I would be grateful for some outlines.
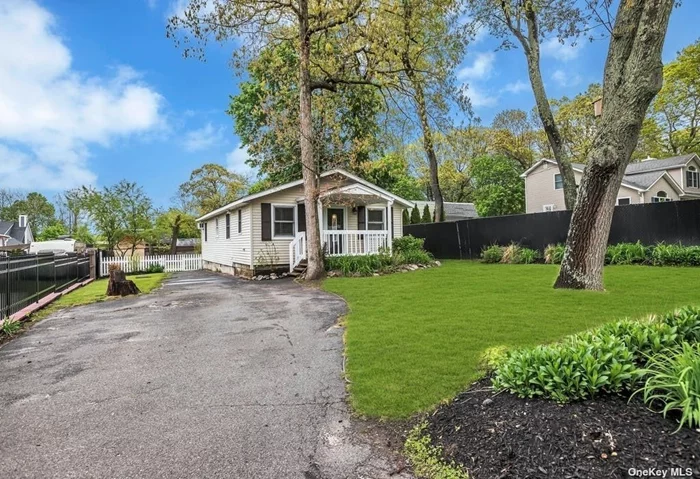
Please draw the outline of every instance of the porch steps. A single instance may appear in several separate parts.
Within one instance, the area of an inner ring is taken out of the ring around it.
[[[297,277],[304,273],[307,267],[307,262],[306,260],[302,260],[294,269],[289,275],[293,277]]]

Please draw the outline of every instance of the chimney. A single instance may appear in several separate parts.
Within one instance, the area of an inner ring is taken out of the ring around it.
[[[18,221],[19,227],[26,227],[27,225],[27,215],[19,215],[19,217]]]

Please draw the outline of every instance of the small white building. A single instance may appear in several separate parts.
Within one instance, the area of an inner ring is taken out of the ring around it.
[[[306,259],[306,233],[303,181],[298,180],[241,198],[197,219],[201,232],[203,268],[236,275],[248,276],[271,271],[290,271]],[[413,207],[412,203],[344,170],[336,169],[321,174],[320,185],[320,197],[317,205],[320,221],[321,242],[327,255],[363,255],[377,253],[383,249],[391,250],[392,238],[403,236],[402,216],[404,209]]]

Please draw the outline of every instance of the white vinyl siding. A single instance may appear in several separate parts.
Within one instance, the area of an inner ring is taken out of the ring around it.
[[[239,235],[235,230],[231,231],[230,238],[226,238],[226,234],[210,234],[216,227],[217,220],[222,223],[219,227],[225,226],[226,222],[226,215],[225,213],[216,218],[212,218],[206,221],[209,230],[208,241],[202,243],[202,260],[230,267],[234,263],[246,265],[250,265],[250,250],[251,210],[251,206],[244,206],[240,208],[241,214],[241,232]],[[230,213],[233,218],[237,218],[238,210],[234,210]]]

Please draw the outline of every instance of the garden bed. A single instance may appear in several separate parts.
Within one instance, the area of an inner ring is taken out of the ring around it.
[[[638,397],[629,402],[623,396],[605,395],[592,400],[561,405],[544,399],[526,400],[505,392],[494,395],[490,380],[483,379],[456,397],[451,403],[440,407],[430,416],[427,431],[436,446],[442,446],[446,458],[464,466],[474,479],[489,478],[583,478],[630,477],[629,469],[655,469],[680,468],[686,475],[677,477],[700,477],[700,432],[686,428],[677,431],[677,423],[647,409]],[[692,476],[688,472],[686,468],[692,468]]]

